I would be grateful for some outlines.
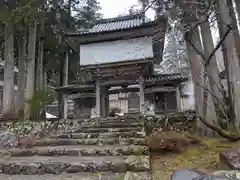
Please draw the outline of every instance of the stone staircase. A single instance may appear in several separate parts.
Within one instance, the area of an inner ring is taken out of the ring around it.
[[[36,180],[48,179],[51,180],[133,180],[146,180],[151,179],[148,151],[145,140],[145,134],[143,130],[143,122],[138,121],[138,118],[128,117],[122,117],[120,118],[115,118],[101,119],[90,122],[82,122],[79,128],[71,132],[63,132],[59,134],[53,134],[44,139],[38,140],[33,148],[25,149],[17,149],[19,148],[10,149],[11,154],[11,158],[2,165],[2,174],[0,174],[0,180]]]

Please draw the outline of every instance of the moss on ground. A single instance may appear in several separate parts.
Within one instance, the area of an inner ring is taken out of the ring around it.
[[[226,149],[240,146],[240,142],[235,142],[235,143],[227,141],[228,140],[217,138],[210,138],[206,139],[203,139],[201,145],[198,145],[190,147],[185,152],[178,154],[160,154],[156,153],[152,154],[153,180],[170,180],[172,173],[178,170],[186,168],[196,168],[196,169],[206,173],[210,173],[214,171],[219,170],[218,167],[218,163],[219,161],[218,156],[220,152]]]

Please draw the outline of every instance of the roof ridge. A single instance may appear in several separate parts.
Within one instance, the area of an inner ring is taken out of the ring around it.
[[[108,23],[114,22],[127,20],[138,19],[143,19],[143,15],[139,13],[138,14],[128,15],[116,17],[110,18],[108,18],[97,20],[95,24],[93,25]]]

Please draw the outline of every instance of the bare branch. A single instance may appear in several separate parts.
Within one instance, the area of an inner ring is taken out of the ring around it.
[[[221,128],[217,125],[211,123],[204,119],[200,117],[199,116],[199,120],[205,125],[211,129],[213,129],[215,131],[221,136],[232,141],[236,141],[240,140],[240,136],[236,134],[232,134],[225,130]]]
[[[189,43],[196,52],[201,56],[203,60],[206,60],[206,58],[202,52],[198,50],[195,46],[191,41],[189,38],[189,32],[187,32],[185,36],[186,41],[189,42]]]
[[[208,58],[205,63],[205,66],[208,66],[210,62],[210,61],[216,52],[220,47],[223,43],[229,33],[232,29],[233,28],[229,25],[227,25],[228,29],[220,40],[217,45],[212,52]]]

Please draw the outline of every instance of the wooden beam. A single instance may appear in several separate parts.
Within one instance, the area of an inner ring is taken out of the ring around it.
[[[84,84],[80,85],[74,84],[76,85],[71,85],[65,86],[58,88],[54,89],[57,91],[64,91],[67,90],[65,91],[72,90],[90,90],[95,88],[95,85],[93,84]]]
[[[166,87],[153,87],[145,89],[144,92],[146,93],[161,92],[167,92],[176,91],[176,87],[173,87],[170,86]]]
[[[120,69],[118,70],[99,72],[95,74],[92,75],[96,77],[97,77],[97,76],[102,78],[111,77],[117,77],[115,78],[122,76],[133,76],[135,74],[142,74],[142,69],[138,68],[133,68],[126,70],[122,70]]]
[[[124,84],[131,85],[133,85],[138,84],[138,80],[129,80],[125,79],[121,80],[116,80],[112,79],[114,80],[109,80],[101,82],[100,83],[101,86],[120,86]]]
[[[154,26],[150,27],[138,28],[131,29],[118,31],[114,31],[102,33],[88,34],[78,35],[80,36],[75,35],[69,36],[72,40],[75,40],[81,44],[88,44],[100,42],[103,42],[111,40],[122,40],[126,39],[142,37],[147,36],[154,36],[154,35],[156,31]],[[162,31],[165,32],[166,27],[158,31]],[[164,37],[164,33],[161,34],[163,34]]]
[[[145,84],[149,86],[150,85],[162,85],[162,86],[166,84],[177,85],[181,83],[182,82],[184,81],[176,80],[153,80],[155,81],[151,80],[147,80],[146,82],[145,80]]]
[[[96,97],[96,93],[76,93],[74,94],[68,95],[69,100],[70,99],[73,99],[84,98],[82,99],[87,98],[95,98]]]
[[[110,80],[114,80],[114,78],[117,82],[119,79],[122,80],[121,77],[127,77],[125,76],[131,77],[132,75],[132,78],[129,79],[136,79],[133,77],[138,76],[142,74],[143,73],[137,72],[125,72],[125,73],[121,75],[107,74],[96,76],[94,77],[98,77],[102,80],[100,81],[104,81],[104,79],[107,79],[107,81]]]
[[[109,94],[116,94],[120,93],[135,92],[139,92],[139,88],[123,88],[119,89],[109,90]]]

